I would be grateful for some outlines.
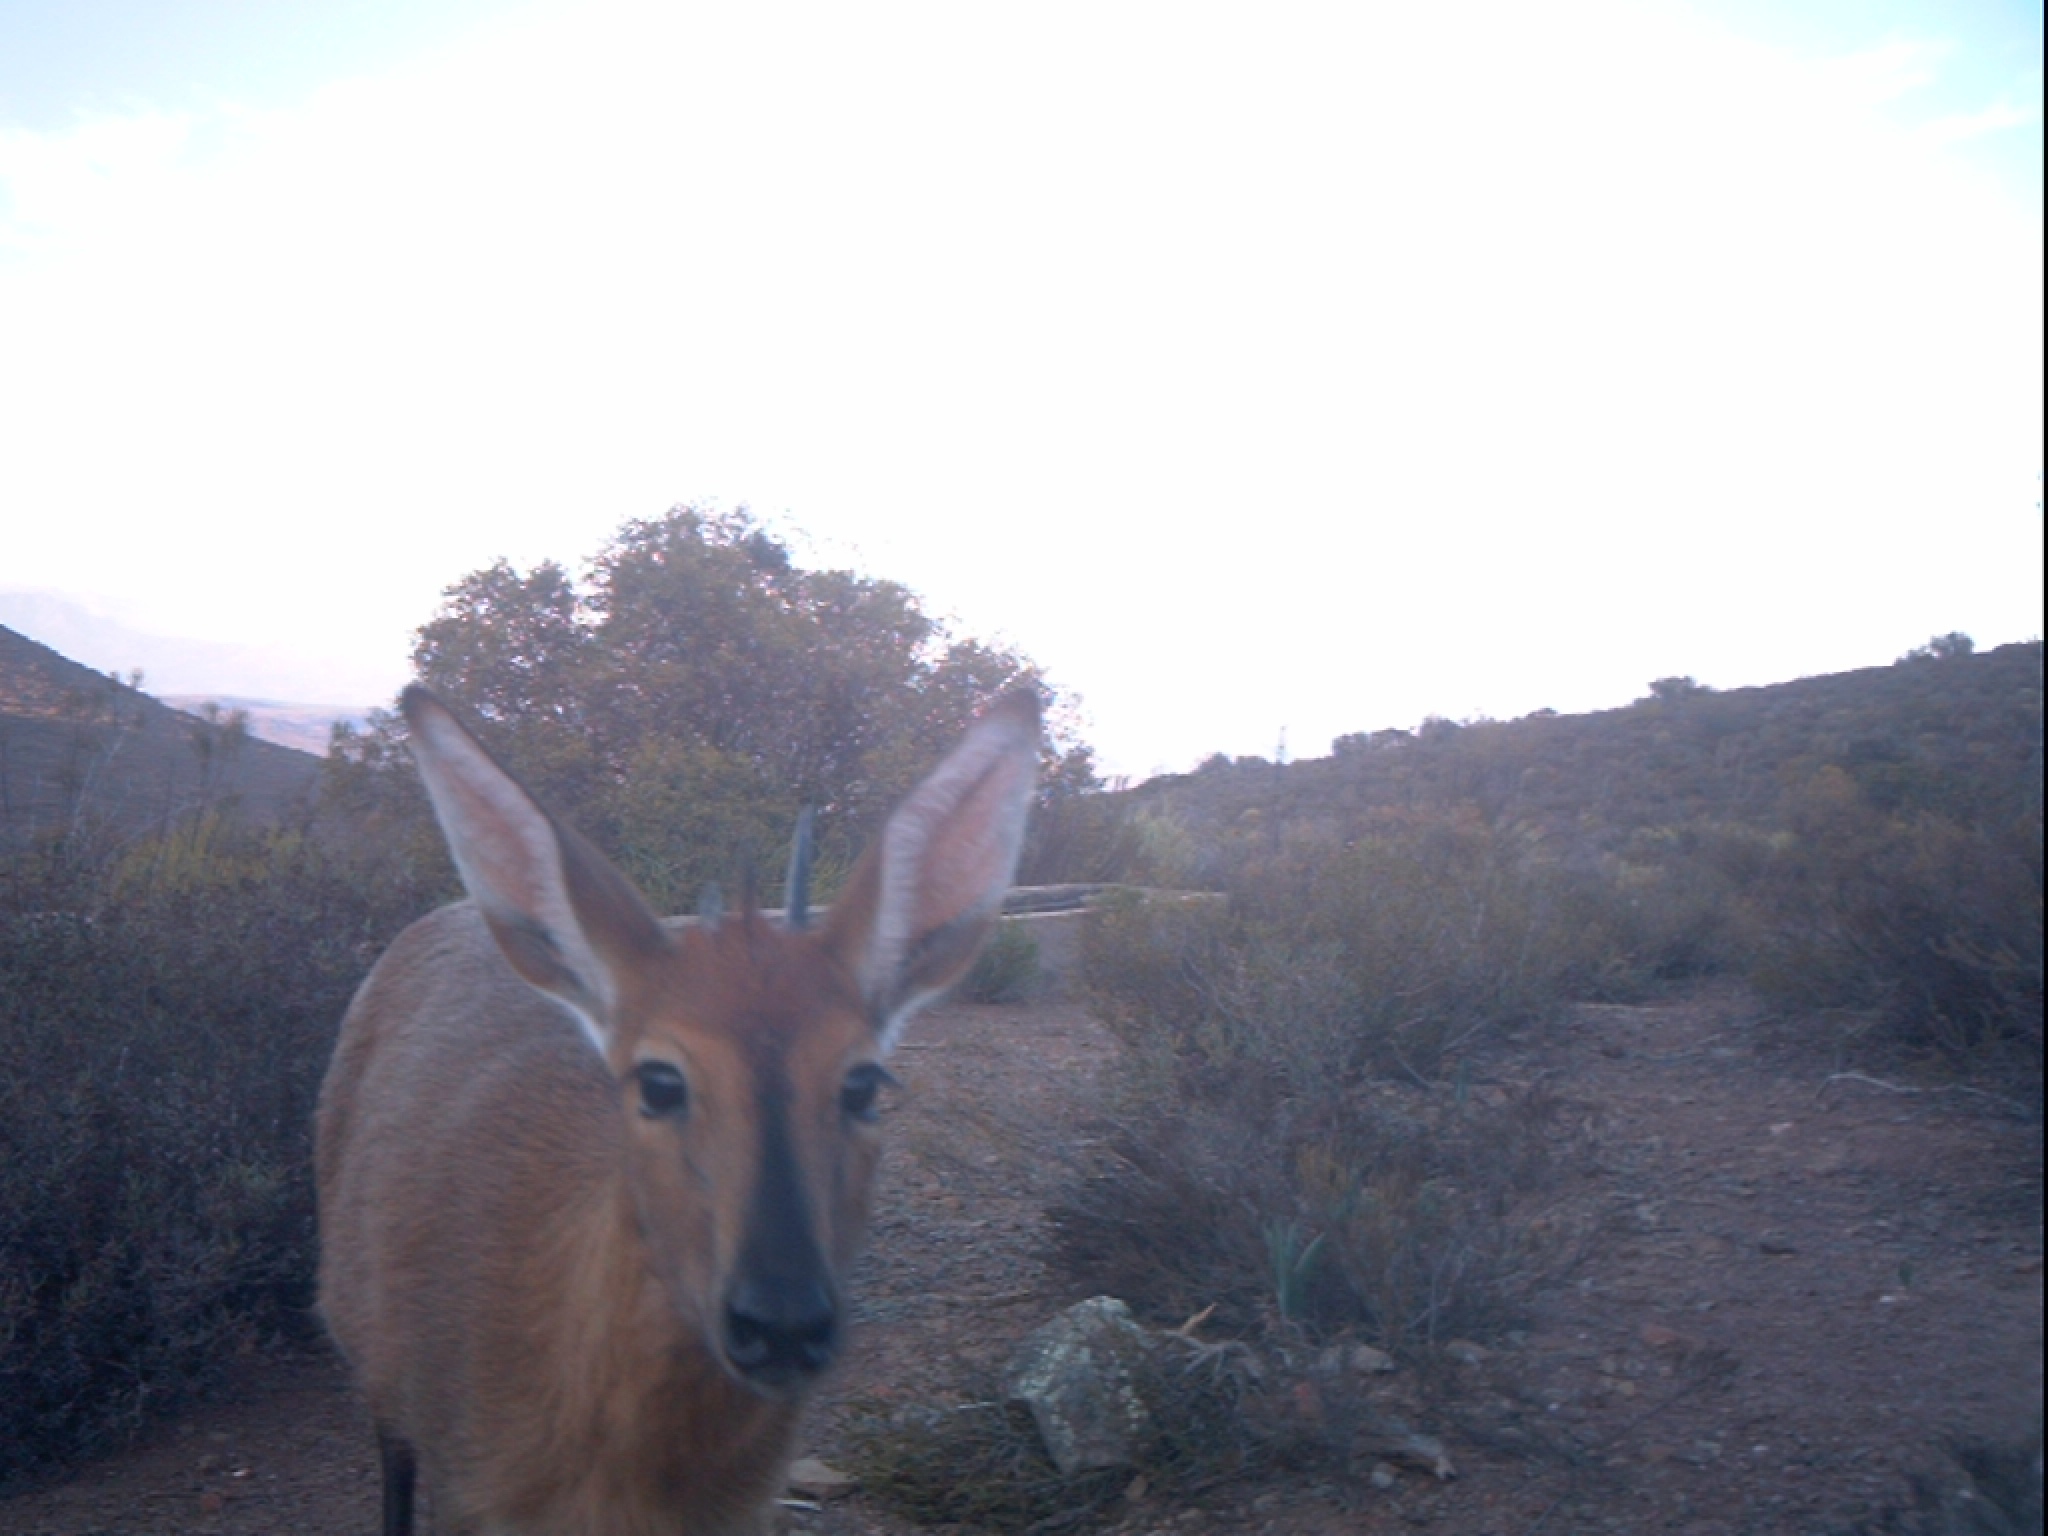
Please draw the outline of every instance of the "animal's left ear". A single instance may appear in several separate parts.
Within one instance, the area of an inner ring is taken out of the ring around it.
[[[954,749],[893,812],[878,842],[865,855],[827,919],[825,941],[850,962],[886,1052],[912,1014],[965,973],[993,926],[1017,866],[1038,764],[1040,713],[1036,693],[1026,688],[1007,695],[989,708]]]

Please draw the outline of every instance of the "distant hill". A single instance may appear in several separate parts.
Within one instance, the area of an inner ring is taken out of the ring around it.
[[[233,640],[201,640],[134,627],[62,592],[0,587],[0,626],[10,627],[97,671],[126,677],[140,669],[146,688],[163,701],[176,696],[212,697],[223,688],[245,698],[294,701],[317,700],[341,712],[363,700],[385,701],[395,692],[403,674],[350,662],[317,648],[301,649],[288,637]]]
[[[241,814],[265,823],[288,819],[308,803],[320,769],[316,757],[186,714],[6,628],[0,626],[0,848],[21,846],[76,827],[91,826],[129,833],[148,831],[207,806],[233,804]]]
[[[247,718],[249,733],[257,738],[321,757],[327,754],[333,724],[343,722],[361,727],[369,711],[217,694],[162,695],[162,703],[185,713],[202,717],[209,704],[225,712],[239,711]]]
[[[1830,767],[1848,776],[1872,806],[1895,815],[1935,812],[1966,823],[2002,824],[2040,810],[2043,766],[2043,644],[2035,640],[1974,654],[1911,657],[1889,666],[1722,692],[1667,678],[1629,707],[1575,716],[1542,713],[1511,721],[1428,721],[1417,731],[1382,731],[1339,738],[1332,756],[1289,763],[1217,755],[1192,773],[1156,778],[1119,795],[1124,814],[1168,819],[1206,853],[1205,878],[1288,834],[1334,845],[1347,841],[1374,817],[1427,807],[1466,806],[1492,822],[1539,830],[1563,848],[1612,849],[1645,832],[1724,821],[1771,828],[1780,818],[1789,791]]]

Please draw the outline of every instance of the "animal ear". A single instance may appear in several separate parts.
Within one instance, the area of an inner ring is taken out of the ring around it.
[[[1037,769],[1041,718],[1036,694],[1028,689],[1010,693],[989,708],[948,756],[898,806],[831,909],[825,939],[852,966],[886,1052],[912,1014],[964,974],[993,926],[1016,869]]]
[[[575,832],[557,822],[430,692],[416,685],[406,689],[400,704],[410,729],[412,750],[458,871],[510,965],[529,983],[568,1006],[600,1053],[606,1049],[618,999],[620,974],[637,957],[667,947],[660,924],[630,882]]]

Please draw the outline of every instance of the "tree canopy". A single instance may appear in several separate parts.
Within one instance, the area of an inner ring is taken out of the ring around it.
[[[1055,702],[1038,669],[1013,649],[950,635],[906,586],[844,570],[803,570],[783,543],[747,513],[676,507],[662,517],[626,523],[578,582],[553,561],[523,573],[501,559],[448,587],[440,610],[418,631],[412,657],[418,679],[469,714],[493,749],[534,789],[616,857],[658,902],[686,905],[701,884],[752,871],[774,880],[797,807],[816,806],[821,878],[828,886],[881,815],[952,742],[981,703],[1013,687],[1030,685]],[[387,711],[365,731],[338,734],[333,775],[338,791],[393,806],[409,800],[399,720]],[[1044,795],[1052,802],[1095,786],[1091,752],[1068,727],[1047,757]]]

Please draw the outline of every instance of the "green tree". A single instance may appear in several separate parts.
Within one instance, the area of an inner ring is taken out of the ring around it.
[[[523,574],[502,560],[451,585],[439,612],[419,630],[413,658],[419,679],[469,712],[488,741],[527,782],[621,860],[658,901],[687,906],[701,883],[751,869],[772,878],[796,808],[817,807],[821,879],[827,889],[882,813],[950,743],[982,702],[1015,685],[1045,686],[1036,668],[1012,650],[950,635],[903,585],[842,570],[803,570],[783,543],[748,514],[679,507],[658,518],[629,522],[591,563],[580,586],[556,563]],[[382,713],[365,732],[339,738],[331,777],[338,791],[418,812],[418,798],[388,782],[404,765],[398,719]],[[1095,784],[1091,758],[1069,727],[1047,757],[1048,795],[1070,795]]]
[[[1650,692],[1649,699],[1659,702],[1671,703],[1708,694],[1713,691],[1689,675],[1667,677],[1654,680],[1649,684]]]
[[[1976,649],[1973,638],[1965,632],[1956,631],[1931,637],[1926,644],[1912,649],[1898,659],[1902,663],[1935,660],[1945,660],[1972,655]]]

